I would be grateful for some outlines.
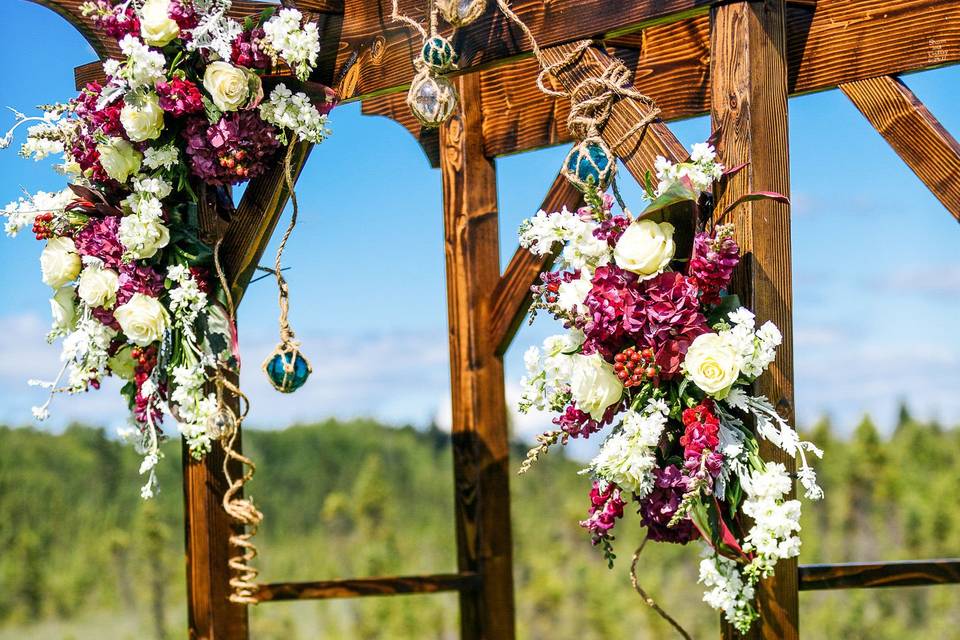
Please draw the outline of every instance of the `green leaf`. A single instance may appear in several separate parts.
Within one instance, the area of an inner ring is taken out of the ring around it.
[[[669,208],[677,204],[690,201],[696,202],[698,198],[697,193],[689,186],[682,181],[679,181],[674,183],[662,194],[654,199],[643,211],[640,215],[640,218],[645,218],[655,213]]]
[[[771,200],[785,204],[790,204],[789,198],[782,194],[772,191],[760,191],[747,194],[739,198],[728,206],[721,215],[725,215],[741,204],[752,201],[765,200]]]
[[[712,327],[721,322],[726,320],[729,314],[739,309],[742,305],[738,296],[734,294],[729,294],[721,297],[721,302],[710,313],[707,318],[709,327]]]
[[[221,110],[206,96],[202,96],[202,100],[207,118],[210,124],[215,124],[222,118],[223,114]]]

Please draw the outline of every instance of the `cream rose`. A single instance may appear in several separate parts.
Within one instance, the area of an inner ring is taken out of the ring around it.
[[[162,338],[169,324],[169,314],[156,298],[137,292],[127,303],[118,307],[114,314],[123,332],[130,341],[139,346],[144,347]]]
[[[248,74],[244,71],[226,62],[216,61],[208,65],[203,78],[203,86],[209,92],[214,103],[221,111],[235,111],[241,108],[250,100],[250,82]]]
[[[153,93],[149,93],[136,104],[127,104],[121,109],[120,121],[129,137],[133,142],[141,142],[158,138],[164,128],[164,113],[159,104],[159,97]]]
[[[718,399],[724,399],[740,375],[740,362],[736,349],[726,340],[715,332],[698,336],[689,347],[683,365],[687,377],[706,393]]]
[[[130,175],[137,173],[140,169],[142,156],[129,142],[121,138],[110,138],[107,142],[96,145],[101,165],[109,177],[121,183],[126,183]]]
[[[675,245],[673,239],[674,227],[668,222],[657,223],[651,220],[638,220],[629,225],[615,245],[614,256],[617,265],[626,270],[637,274],[643,278],[655,276],[663,271],[668,265],[675,253]]]
[[[605,361],[598,353],[587,355],[578,354],[571,356],[573,360],[571,378],[571,392],[577,408],[589,414],[593,420],[601,421],[607,408],[621,399],[623,391],[623,387],[610,364]]]
[[[142,7],[140,14],[141,30],[141,36],[146,43],[153,46],[162,47],[166,45],[178,36],[180,32],[178,23],[169,16],[170,0],[146,0]]]
[[[72,239],[63,237],[57,237],[49,240],[40,257],[42,279],[44,283],[56,289],[60,288],[72,281],[79,275],[82,266],[80,257],[77,253],[75,245]]]
[[[63,286],[57,290],[55,294],[50,300],[52,318],[54,330],[66,332],[72,330],[74,325],[76,316],[75,291],[71,286]]]
[[[113,307],[116,302],[116,295],[119,288],[119,281],[118,274],[112,270],[90,265],[85,268],[80,276],[77,292],[81,300],[91,307],[102,307],[108,309]]]

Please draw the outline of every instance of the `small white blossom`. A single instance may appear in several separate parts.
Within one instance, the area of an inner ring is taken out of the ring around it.
[[[155,170],[164,169],[171,169],[178,165],[179,161],[179,151],[172,143],[159,148],[149,147],[144,152],[143,164],[148,168]]]
[[[128,82],[131,89],[153,86],[157,81],[165,78],[166,70],[166,62],[163,54],[150,48],[136,37],[128,34],[119,43],[121,51],[127,56],[125,64],[118,71],[117,75]]]
[[[316,23],[307,23],[301,27],[302,13],[295,9],[282,9],[263,24],[267,52],[274,58],[274,63],[280,58],[291,67],[300,80],[305,81],[316,64],[320,48],[319,32]]]
[[[326,129],[327,117],[318,111],[306,94],[300,93],[293,94],[285,85],[280,84],[271,93],[269,99],[260,105],[260,113],[263,120],[281,129],[281,141],[286,143],[286,131],[292,131],[298,140],[315,143],[321,143],[330,132]]]

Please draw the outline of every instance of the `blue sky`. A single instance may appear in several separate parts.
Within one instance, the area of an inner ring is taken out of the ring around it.
[[[276,289],[269,279],[251,286],[239,316],[244,364],[243,384],[254,401],[249,423],[266,429],[326,416],[369,415],[395,423],[447,422],[449,385],[439,171],[430,168],[411,135],[385,118],[360,116],[358,105],[346,105],[332,113],[333,136],[315,150],[298,186],[303,217],[285,255],[292,292],[292,322],[316,371],[306,387],[289,397],[270,390],[257,366],[276,341]],[[960,231],[957,224],[839,91],[794,98],[790,103],[797,406],[802,424],[828,413],[838,426],[849,427],[866,411],[889,428],[898,402],[906,398],[917,415],[952,422],[960,407],[960,341],[955,328],[960,315]],[[58,347],[45,345],[49,292],[40,281],[37,260],[41,246],[27,235],[0,241],[0,260],[7,268],[0,296],[0,423],[25,424],[38,397],[24,382],[30,377],[51,377],[57,367]],[[0,54],[13,65],[0,86],[0,105],[24,109],[73,96],[73,68],[96,58],[81,36],[54,13],[24,0],[12,0],[0,28]],[[508,260],[516,247],[515,232],[520,220],[536,211],[566,152],[560,147],[499,159],[502,262]],[[960,67],[909,75],[907,83],[949,130],[960,133]],[[0,200],[5,203],[19,196],[21,188],[54,190],[64,185],[46,164],[22,160],[12,148],[0,153]],[[118,427],[124,420],[123,403],[109,384],[103,391],[56,403],[53,428],[75,419]],[[521,353],[555,329],[543,319],[521,331],[507,357],[508,392],[513,393],[522,372]],[[672,124],[673,130],[687,146],[708,137],[708,120],[700,118]],[[548,426],[543,416],[518,420],[517,429],[527,434]],[[636,203],[639,190],[627,184],[627,199]],[[13,117],[0,115],[4,130]]]

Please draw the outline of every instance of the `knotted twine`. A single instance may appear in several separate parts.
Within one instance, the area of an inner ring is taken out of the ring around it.
[[[561,60],[553,63],[548,61],[529,28],[511,9],[507,0],[496,0],[502,13],[516,24],[530,41],[532,51],[542,68],[537,77],[537,85],[541,92],[551,97],[570,98],[571,106],[567,121],[569,133],[579,142],[573,153],[589,144],[596,144],[615,153],[624,143],[657,119],[660,112],[653,99],[632,87],[632,73],[621,60],[613,58],[598,76],[591,76],[581,80],[570,92],[553,89],[551,80],[556,80],[557,74],[576,65],[594,44],[592,40],[578,41]],[[611,116],[615,104],[624,98],[639,101],[650,109],[648,113],[636,122],[608,148],[601,135]],[[685,640],[692,640],[690,636],[677,621],[658,605],[639,583],[637,568],[640,556],[650,537],[646,537],[634,554],[630,569],[631,584],[646,604],[676,629]],[[534,460],[539,457],[541,446],[531,451]],[[519,473],[524,473],[532,462],[529,458]],[[556,436],[556,431],[544,435],[549,439]],[[595,161],[587,155],[588,159],[598,171]],[[616,194],[616,182],[613,186]]]

